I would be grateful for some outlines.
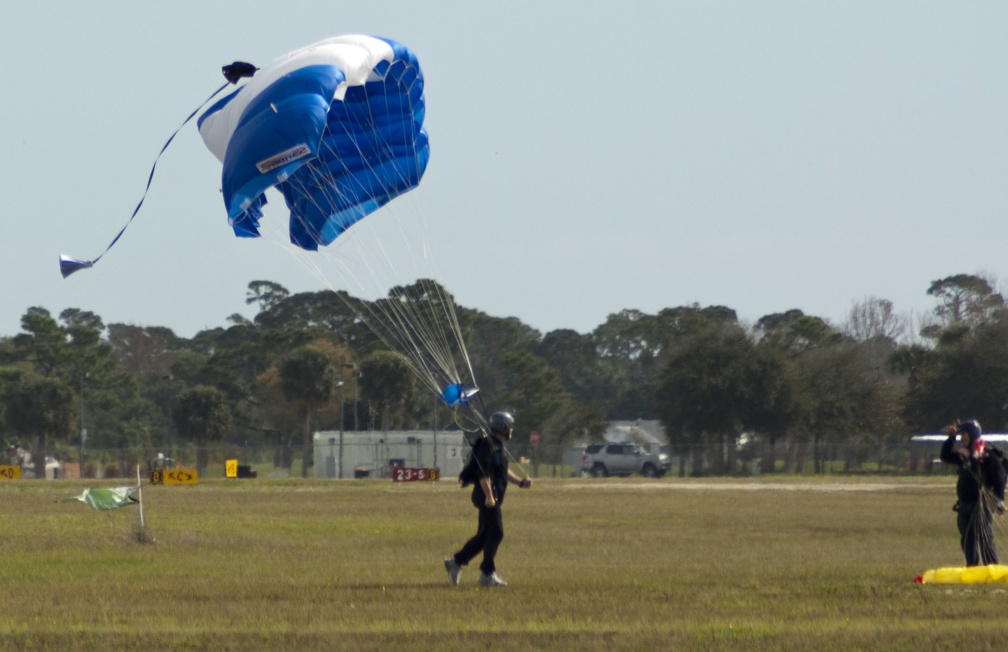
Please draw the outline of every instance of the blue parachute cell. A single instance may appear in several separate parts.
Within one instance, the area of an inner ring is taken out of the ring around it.
[[[429,144],[424,127],[423,77],[416,56],[403,45],[387,39],[356,35],[332,38],[288,54],[262,70],[244,86],[211,107],[199,118],[199,129],[205,143],[223,164],[222,189],[230,223],[237,236],[257,237],[267,188],[276,187],[283,195],[290,210],[290,240],[309,251],[328,244],[360,219],[418,185],[429,161]]]

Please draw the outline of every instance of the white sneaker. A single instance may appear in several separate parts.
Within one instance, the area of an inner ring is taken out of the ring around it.
[[[448,574],[448,577],[452,585],[457,586],[459,583],[462,569],[454,560],[453,558],[444,559],[444,566]]]
[[[481,575],[479,582],[480,586],[491,587],[506,587],[507,583],[498,575],[495,573]]]

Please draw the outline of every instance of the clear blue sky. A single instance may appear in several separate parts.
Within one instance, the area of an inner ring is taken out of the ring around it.
[[[787,2],[470,0],[334,2],[69,2],[41,0],[5,6],[0,19],[3,101],[0,129],[2,207],[0,335],[15,335],[27,307],[90,309],[109,322],[167,326],[184,336],[225,323],[231,313],[255,314],[244,302],[248,282],[265,278],[297,291],[318,289],[318,282],[267,243],[234,239],[219,194],[219,166],[190,124],[163,157],[144,208],[121,242],[95,267],[63,281],[56,262],[62,252],[90,259],[100,253],[133,211],[159,147],[187,114],[221,83],[220,66],[239,58],[262,65],[288,51],[338,33],[366,33],[398,39],[417,52],[425,73],[432,162],[416,195],[439,249],[440,278],[461,304],[498,316],[514,316],[544,332],[563,327],[588,332],[621,308],[655,311],[692,302],[727,305],[749,320],[793,307],[841,323],[853,303],[869,295],[890,299],[898,311],[929,311],[929,282],[962,271],[1004,277],[1008,180],[1008,2]]]

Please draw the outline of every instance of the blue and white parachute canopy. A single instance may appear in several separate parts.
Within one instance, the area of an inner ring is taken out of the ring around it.
[[[423,76],[415,54],[395,41],[359,35],[333,37],[293,52],[267,66],[242,87],[210,108],[198,119],[199,131],[207,147],[223,163],[222,190],[230,224],[239,237],[258,237],[265,190],[274,186],[283,194],[290,211],[290,242],[310,251],[329,244],[355,222],[418,185],[429,159],[429,145],[424,126]]]
[[[222,192],[229,222],[238,237],[257,237],[267,189],[280,190],[290,211],[289,238],[298,248],[313,251],[330,244],[356,222],[419,184],[429,160],[429,141],[424,127],[425,109],[423,76],[415,54],[396,41],[361,35],[334,37],[287,54],[259,71],[253,65],[238,61],[221,69],[230,85],[251,76],[244,85],[199,113],[226,88],[226,83],[184,121],[183,126],[198,114],[199,131],[208,149],[222,162]],[[375,301],[352,300],[339,294],[388,347],[401,355],[417,376],[450,408],[472,406],[479,396],[474,381],[464,382],[459,368],[469,369],[466,378],[474,377],[452,299],[428,268],[411,286],[396,267],[411,259],[431,263],[423,238],[405,237],[413,251],[408,256],[389,256],[393,243],[377,238],[374,257],[365,254],[370,238],[350,240],[361,253],[347,279],[363,296],[388,289],[388,298]],[[61,273],[65,277],[98,261],[60,256]],[[342,256],[334,271],[343,271],[346,263]],[[125,226],[108,247],[112,247],[124,233]],[[375,283],[370,288],[359,283],[361,279]],[[143,202],[143,197],[129,220],[133,220]],[[305,254],[312,262],[325,257]],[[162,155],[179,130],[162,147]],[[152,166],[147,189],[155,174]]]

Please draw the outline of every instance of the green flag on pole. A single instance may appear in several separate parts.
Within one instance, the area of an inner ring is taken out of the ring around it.
[[[136,504],[140,501],[130,495],[140,489],[139,485],[135,486],[107,487],[88,487],[78,496],[63,499],[58,502],[72,502],[77,501],[85,503],[98,510],[109,510]]]

